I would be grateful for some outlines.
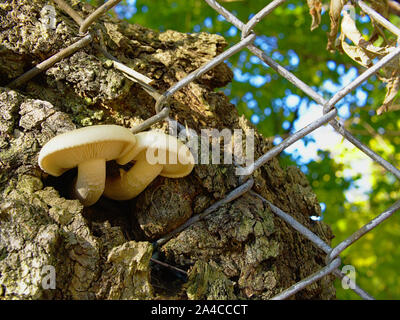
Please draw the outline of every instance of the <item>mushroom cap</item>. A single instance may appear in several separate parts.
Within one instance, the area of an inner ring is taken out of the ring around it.
[[[159,162],[155,162],[163,165],[163,168],[160,174],[162,176],[172,178],[177,178],[186,176],[191,172],[194,166],[194,158],[189,148],[175,137],[169,135],[161,132],[153,131],[148,131],[135,134],[136,140],[136,144],[134,148],[122,158],[134,160],[139,157],[140,153],[146,152],[146,159],[148,162],[160,160]]]
[[[131,151],[136,142],[135,136],[126,128],[116,125],[94,125],[96,126],[85,127],[61,134],[53,138],[44,145],[39,154],[38,163],[42,170],[54,176],[59,176],[68,170],[75,167],[80,163],[89,159],[105,159],[105,161],[118,159]]]

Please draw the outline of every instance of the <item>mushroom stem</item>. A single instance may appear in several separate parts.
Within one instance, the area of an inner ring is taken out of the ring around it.
[[[76,182],[74,187],[74,191],[75,195],[81,202],[85,206],[90,206],[99,200],[104,190],[106,175],[106,164],[105,159],[92,159],[80,163],[78,166],[78,173]]]
[[[120,168],[120,177],[107,178],[104,194],[108,198],[116,200],[128,200],[134,198],[140,193],[159,175],[163,168],[163,165],[159,164],[150,164],[146,159],[146,152],[143,152],[137,157],[136,162],[130,170],[126,172],[126,171]]]

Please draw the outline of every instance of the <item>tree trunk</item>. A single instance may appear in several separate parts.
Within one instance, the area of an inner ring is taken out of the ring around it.
[[[41,11],[48,1],[6,0],[0,4],[0,285],[0,299],[152,299],[156,298],[197,299],[267,299],[324,266],[324,255],[302,236],[273,214],[259,199],[248,193],[225,205],[185,230],[154,252],[151,243],[222,198],[239,184],[233,165],[196,165],[190,176],[180,179],[157,178],[139,197],[130,201],[113,201],[103,197],[93,206],[85,208],[69,194],[77,170],[71,170],[57,179],[41,171],[37,163],[38,152],[47,141],[56,135],[79,127],[97,124],[118,124],[129,128],[139,124],[155,114],[154,101],[140,86],[124,77],[95,47],[96,41],[59,62],[15,90],[6,85],[37,64],[78,40],[78,27],[72,19],[57,8],[55,29],[47,28],[41,17]],[[203,33],[185,34],[169,30],[162,33],[115,19],[105,15],[89,29],[94,34],[101,30],[108,51],[125,64],[154,80],[154,86],[160,93],[223,51],[227,44],[221,36]],[[226,96],[214,89],[227,85],[232,78],[232,72],[224,63],[174,94],[170,101],[171,117],[197,131],[208,128],[249,130],[254,127],[237,112]],[[254,190],[301,222],[328,243],[332,237],[331,231],[323,222],[311,222],[308,216],[321,214],[318,201],[303,173],[295,167],[281,168],[275,157],[254,174]],[[330,299],[335,297],[331,275],[295,294],[296,299]],[[255,143],[255,159],[274,145],[256,132]],[[151,262],[151,256],[188,272],[187,276]],[[73,8],[86,16],[94,9],[78,2]],[[160,122],[151,128],[166,130],[166,122]],[[112,172],[113,163],[108,163],[108,172]]]

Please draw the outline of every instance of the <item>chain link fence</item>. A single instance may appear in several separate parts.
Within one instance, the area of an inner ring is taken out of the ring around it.
[[[400,55],[400,46],[396,48],[327,100],[313,89],[266,54],[253,43],[257,36],[253,31],[254,26],[285,2],[285,0],[274,0],[261,10],[245,23],[240,20],[216,1],[212,0],[205,0],[211,7],[233,25],[241,31],[241,40],[237,43],[199,68],[188,75],[160,95],[151,85],[152,80],[121,63],[108,52],[103,42],[101,33],[93,34],[87,31],[96,19],[118,4],[122,0],[109,0],[84,19],[83,17],[62,0],[53,0],[59,8],[68,14],[79,26],[81,39],[39,64],[10,83],[7,87],[16,88],[52,66],[59,61],[81,49],[96,39],[95,46],[108,58],[113,61],[113,66],[122,72],[129,79],[140,84],[156,101],[155,107],[156,115],[150,118],[131,130],[135,132],[141,131],[160,121],[170,120],[169,115],[168,99],[176,92],[236,53],[246,48],[270,67],[302,91],[323,108],[323,116],[291,135],[246,167],[241,167],[236,164],[237,168],[241,170],[240,186],[233,190],[223,199],[215,203],[203,212],[191,218],[171,233],[155,242],[154,247],[162,245],[175,235],[219,208],[248,192],[257,197],[269,207],[271,211],[313,243],[318,248],[326,253],[326,266],[293,285],[274,297],[273,300],[286,299],[307,286],[327,275],[332,274],[339,278],[363,299],[374,299],[371,295],[366,292],[339,269],[341,262],[340,254],[359,239],[387,219],[400,208],[400,200],[395,203],[333,248],[287,213],[283,211],[257,193],[251,190],[254,182],[251,176],[253,172],[291,145],[325,124],[331,125],[337,132],[372,159],[400,180],[400,170],[395,167],[361,142],[345,129],[341,123],[336,119],[337,111],[335,104],[358,87],[381,68]],[[362,10],[382,26],[399,37],[400,29],[395,26],[367,5],[362,1],[355,1]],[[186,129],[183,125],[178,123],[178,129]]]

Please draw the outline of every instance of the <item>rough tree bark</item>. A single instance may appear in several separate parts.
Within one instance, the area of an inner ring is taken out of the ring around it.
[[[27,70],[79,39],[77,24],[64,13],[56,8],[56,29],[43,28],[40,12],[47,1],[5,0],[0,5],[0,299],[153,299],[158,298],[195,299],[267,299],[322,267],[325,255],[267,209],[259,199],[247,194],[220,208],[204,220],[188,228],[159,249],[158,258],[189,272],[187,277],[149,262],[153,252],[151,242],[223,197],[239,184],[232,165],[196,165],[191,175],[182,179],[157,178],[139,197],[130,201],[118,202],[103,198],[94,206],[85,208],[68,194],[76,171],[72,170],[57,179],[47,175],[38,168],[37,157],[41,147],[53,136],[83,126],[111,123],[133,127],[154,114],[154,100],[138,85],[124,78],[94,46],[90,45],[58,63],[18,89],[10,89],[5,85]],[[155,87],[161,92],[221,52],[227,45],[221,36],[203,33],[185,34],[173,31],[159,32],[104,16],[91,27],[91,31],[101,30],[109,51],[127,65],[155,80]],[[203,128],[250,130],[253,126],[238,114],[225,95],[215,90],[232,80],[232,72],[224,63],[173,95],[171,102],[171,116],[198,132]],[[321,214],[319,204],[305,176],[295,167],[281,168],[277,159],[272,159],[254,174],[254,190],[293,216],[327,242],[333,237],[330,229],[323,223],[310,221],[309,216]],[[311,285],[293,297],[299,299],[330,299],[335,297],[331,275]],[[256,158],[272,147],[272,142],[255,133]],[[48,278],[45,266],[54,266],[57,286],[53,290],[43,285]],[[73,0],[74,9],[87,16],[93,8]],[[165,123],[159,123],[152,128],[167,130]]]

